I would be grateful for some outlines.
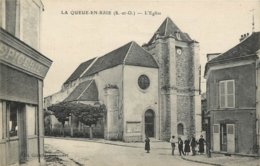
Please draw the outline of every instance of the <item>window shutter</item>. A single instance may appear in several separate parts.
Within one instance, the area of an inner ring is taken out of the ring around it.
[[[234,91],[235,93],[234,88],[234,81],[232,80],[233,81],[228,81],[227,84],[227,107],[234,107]]]
[[[219,98],[220,102],[219,101],[220,105],[221,108],[225,107],[225,82],[220,82],[219,85],[219,90],[220,88],[219,92],[220,100]]]
[[[213,125],[213,133],[219,133],[219,125]]]
[[[227,94],[233,94],[234,92],[234,81],[228,81],[227,84]]]

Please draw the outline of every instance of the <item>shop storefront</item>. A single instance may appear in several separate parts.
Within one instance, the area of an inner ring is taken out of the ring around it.
[[[0,165],[10,165],[20,163],[39,163],[43,162],[43,138],[44,134],[43,115],[43,96],[42,92],[43,88],[43,81],[48,71],[52,61],[37,51],[4,30],[5,29],[0,28]]]

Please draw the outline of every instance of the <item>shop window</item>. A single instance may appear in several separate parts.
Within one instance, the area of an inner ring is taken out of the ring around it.
[[[35,106],[26,105],[26,113],[27,129],[27,135],[36,135],[36,110],[37,110]]]
[[[220,81],[219,86],[219,93],[220,95],[219,94],[220,100],[220,108],[234,108],[235,106],[235,85],[234,80],[227,80],[223,81]]]
[[[10,103],[9,105],[8,103],[9,110],[10,108],[9,119],[9,137],[13,137],[17,136],[18,128],[17,120],[18,118],[18,104],[16,103]]]
[[[183,124],[179,123],[177,127],[177,131],[178,135],[184,135],[184,128]]]

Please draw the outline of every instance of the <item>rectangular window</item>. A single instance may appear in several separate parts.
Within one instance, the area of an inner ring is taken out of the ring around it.
[[[26,106],[26,113],[27,129],[27,135],[36,135],[36,110],[37,110],[35,106],[27,105]]]
[[[213,132],[215,133],[219,133],[219,125],[213,125]]]
[[[13,102],[9,102],[8,104],[7,102],[7,106],[9,110],[9,137],[13,137],[17,136],[18,128],[18,103]]]
[[[234,80],[227,80],[223,81],[220,81],[219,86],[219,96],[220,104],[219,102],[220,108],[234,108],[235,106],[235,85]]]

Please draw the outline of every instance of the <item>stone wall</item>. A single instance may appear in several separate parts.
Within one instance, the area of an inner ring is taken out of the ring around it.
[[[153,44],[144,46],[145,49],[150,52],[157,61],[159,65],[159,75],[160,83],[159,87],[160,91],[160,110],[161,120],[160,139],[164,140],[168,140],[171,135],[177,135],[177,124],[181,122],[184,126],[184,135],[192,135],[196,133],[196,127],[200,131],[202,126],[198,124],[195,127],[195,120],[201,122],[199,118],[195,116],[195,113],[199,114],[201,111],[200,105],[199,78],[199,53],[198,51],[199,45],[194,43],[190,44],[184,42],[178,41],[170,37],[159,37]],[[182,54],[176,54],[176,48],[182,48]]]

